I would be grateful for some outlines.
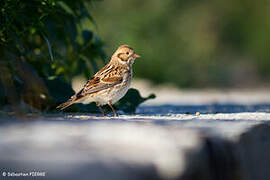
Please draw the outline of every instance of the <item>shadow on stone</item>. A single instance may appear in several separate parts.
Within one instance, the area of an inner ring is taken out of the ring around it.
[[[186,168],[182,177],[179,178],[182,180],[234,180],[239,179],[239,171],[238,164],[235,158],[235,151],[232,143],[229,141],[222,138],[214,137],[205,137],[202,139],[203,143],[202,148],[196,151],[187,152],[185,162],[187,162]]]
[[[261,124],[254,127],[250,129],[246,132],[241,135],[238,144],[237,142],[237,146],[239,154],[238,158],[241,165],[242,170],[244,179],[247,180],[263,180],[270,179],[270,124],[268,123],[264,123],[266,124]]]

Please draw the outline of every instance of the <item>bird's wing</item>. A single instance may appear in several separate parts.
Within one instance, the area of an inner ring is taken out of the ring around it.
[[[119,76],[116,76],[112,77],[93,77],[92,79],[88,80],[86,84],[84,85],[83,89],[76,94],[77,98],[83,97],[83,96],[98,92],[99,91],[107,89],[114,86],[114,85],[118,84],[122,82],[123,78]]]
[[[104,90],[120,83],[123,81],[123,78],[119,76],[115,76],[113,77],[106,77],[102,78],[98,77],[93,77],[92,79],[88,80],[84,87],[76,94],[71,97],[67,102],[60,104],[57,108],[61,109],[62,110],[71,105],[75,102],[84,97],[88,95],[99,91]]]

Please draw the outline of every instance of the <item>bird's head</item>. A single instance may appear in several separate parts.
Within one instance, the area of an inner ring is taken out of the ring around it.
[[[119,47],[113,55],[112,58],[113,61],[117,61],[122,64],[130,66],[133,64],[135,59],[140,57],[140,56],[136,54],[134,50],[130,46],[126,45],[123,45]]]

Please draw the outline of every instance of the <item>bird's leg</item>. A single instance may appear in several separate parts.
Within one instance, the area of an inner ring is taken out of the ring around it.
[[[114,117],[118,117],[118,114],[113,107],[112,102],[110,100],[108,104],[112,110],[114,114]]]
[[[103,116],[105,116],[105,114],[101,107],[100,103],[96,102],[96,104]]]

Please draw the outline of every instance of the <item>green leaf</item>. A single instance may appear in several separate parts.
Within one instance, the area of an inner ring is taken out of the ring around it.
[[[93,37],[93,33],[91,31],[87,30],[83,30],[82,34],[83,38],[84,44],[88,43]]]
[[[73,11],[65,2],[61,1],[57,1],[56,3],[64,10],[65,10],[65,12],[74,16],[75,16],[74,12]]]
[[[52,51],[51,45],[47,37],[43,34],[42,35],[45,40],[47,44],[48,49],[50,56],[50,57],[53,62],[54,59]]]
[[[153,98],[157,97],[153,94],[152,94],[145,98],[140,95],[139,91],[133,88],[130,88],[125,96],[116,104],[116,108],[125,112],[126,113],[135,113],[136,109],[139,105],[147,100],[151,99],[155,99]]]

